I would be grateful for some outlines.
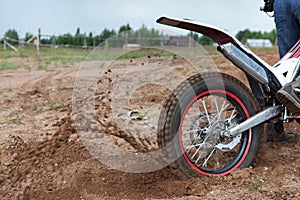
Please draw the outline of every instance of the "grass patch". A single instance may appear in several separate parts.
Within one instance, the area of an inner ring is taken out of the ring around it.
[[[10,62],[9,62],[5,60],[1,62],[0,65],[0,72],[2,70],[17,69],[19,66],[17,64]]]
[[[19,53],[21,52],[17,53],[19,52],[13,53],[9,52],[11,53],[0,54],[0,58],[2,59],[17,58],[28,57],[28,55],[23,54],[25,53]]]
[[[114,49],[110,49],[104,50],[100,48],[93,49],[67,48],[62,47],[56,48],[50,48],[42,47],[39,54],[37,52],[36,47],[32,46],[26,46],[20,49],[16,52],[12,50],[5,50],[0,49],[0,59],[5,59],[23,57],[38,56],[47,65],[55,61],[61,62],[62,64],[66,64],[72,62],[80,62],[84,60],[87,56],[89,60],[103,60],[126,59],[137,58],[141,57],[150,56],[172,56],[176,53],[179,56],[193,56],[210,55],[214,55],[219,53],[216,47],[212,45],[202,45],[194,47],[173,47],[169,46],[153,48],[145,48],[136,50]],[[255,53],[265,52],[269,53],[274,51],[274,49],[277,49],[277,45],[272,48],[251,48]],[[161,48],[166,49],[166,50],[159,49]],[[129,51],[129,52],[124,54],[123,53]]]
[[[278,47],[276,46],[274,46],[270,48],[265,47],[259,48],[258,47],[256,48],[252,47],[249,49],[256,53],[269,53],[274,52],[278,50]]]
[[[198,56],[203,53],[199,53],[199,49],[204,49],[200,47],[173,47],[165,46],[167,47],[148,48],[144,48],[136,50],[124,49],[116,48],[106,49],[97,48],[92,50],[90,49],[82,49],[62,48],[64,47],[56,48],[41,48],[39,55],[35,47],[26,47],[22,48],[17,52],[10,50],[5,50],[7,51],[0,50],[0,58],[6,59],[18,57],[36,57],[39,62],[43,62],[47,65],[51,64],[54,62],[61,62],[64,66],[64,64],[84,61],[87,57],[89,61],[90,60],[105,60],[126,59],[130,59],[151,56],[155,57],[166,56],[174,56],[176,53],[180,56]],[[217,53],[216,47],[210,46],[203,46],[206,51],[210,54],[213,54]]]
[[[40,54],[46,56],[51,56],[56,57],[56,56],[73,57],[86,57],[90,52],[91,51],[86,49],[82,49],[60,48],[41,48]]]
[[[120,59],[127,59],[143,57],[149,56],[148,57],[154,56],[156,57],[163,56],[174,56],[175,54],[170,52],[158,49],[146,48],[147,49],[134,50],[122,55],[117,58]]]
[[[17,124],[21,121],[20,120],[18,115],[13,116],[15,115],[10,114],[8,115],[6,115],[2,118],[5,120],[1,121],[0,120],[0,124],[9,124],[7,125],[12,124]]]
[[[57,48],[41,48],[39,54],[38,53],[36,49],[36,47],[30,46],[25,46],[16,52],[12,50],[6,50],[0,49],[0,59],[5,59],[22,57],[37,56],[42,58],[43,61],[46,56],[46,61],[44,62],[58,61],[63,60],[67,62],[78,62],[83,60],[90,52],[90,50],[85,49]]]
[[[1,47],[0,52],[0,59],[18,58],[27,57],[29,56],[27,55],[26,51],[22,50],[24,51],[21,50],[17,51],[17,52],[10,49],[4,50]]]
[[[46,120],[51,118],[51,117],[46,115],[46,116],[43,117],[43,119],[47,119]]]
[[[63,57],[56,56],[52,57],[48,57],[43,59],[44,58],[39,58],[39,60],[44,62],[46,66],[47,65],[48,65],[52,63],[58,64],[59,62],[63,65],[70,63],[80,62],[84,60],[86,58],[84,57]]]
[[[219,54],[219,51],[216,49],[218,48],[212,45],[202,45],[203,49],[205,50],[208,55],[214,55]]]
[[[249,185],[249,189],[250,191],[254,191],[261,190],[263,188],[265,181],[267,181],[268,180],[263,172],[263,176],[255,178],[252,180],[252,184]]]
[[[4,101],[9,97],[6,95],[1,95],[1,100]]]
[[[62,102],[58,102],[56,103],[52,102],[49,107],[50,110],[54,110],[57,111],[57,110],[66,106],[65,102],[61,101]]]
[[[51,64],[52,60],[48,59],[47,58],[44,62],[46,66],[47,65]]]
[[[44,70],[48,69],[48,65],[39,64],[37,67],[39,70]]]
[[[36,111],[37,109],[37,104],[35,102],[32,107],[32,111]]]
[[[36,61],[39,65],[38,64],[38,69],[46,69],[50,66],[59,66],[61,64],[66,64],[70,62],[74,62],[78,61],[78,62],[82,60],[80,59],[67,58],[61,57],[51,57],[47,56],[46,58],[41,57],[37,57],[36,60]],[[75,59],[76,61],[74,61]]]

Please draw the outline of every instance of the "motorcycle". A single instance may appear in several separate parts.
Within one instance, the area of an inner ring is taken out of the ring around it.
[[[268,64],[226,31],[214,26],[194,21],[165,17],[158,18],[157,23],[179,28],[199,33],[211,38],[218,45],[217,50],[222,54],[246,75],[250,86],[249,88],[241,81],[228,74],[212,72],[197,74],[187,79],[179,85],[167,99],[160,114],[157,135],[159,146],[163,148],[166,157],[175,160],[169,167],[187,176],[213,175],[218,176],[226,175],[238,168],[244,168],[254,163],[261,152],[263,142],[267,139],[264,127],[266,123],[273,124],[280,122],[289,122],[300,117],[294,115],[277,100],[275,94],[283,85],[292,81],[299,75],[300,65],[300,39],[295,45],[282,59],[273,66]]]

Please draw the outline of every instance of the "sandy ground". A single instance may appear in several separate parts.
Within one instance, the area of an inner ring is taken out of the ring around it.
[[[262,154],[257,164],[248,168],[236,171],[224,177],[180,178],[170,172],[165,168],[155,171],[146,173],[129,173],[113,169],[93,156],[80,137],[78,129],[74,122],[76,118],[72,112],[72,103],[73,87],[79,67],[90,63],[74,63],[62,68],[53,66],[45,70],[38,70],[34,61],[29,57],[23,58],[12,58],[8,60],[19,64],[28,63],[32,66],[30,70],[22,68],[11,70],[0,71],[0,195],[1,199],[300,199],[300,152],[299,139],[292,143],[266,143]],[[160,81],[171,83],[170,87],[181,81],[182,76],[172,83],[172,75],[167,78],[165,73],[152,74],[150,70],[146,77],[156,76],[150,84],[145,84],[137,90],[131,90],[132,80],[140,83],[141,79],[133,79],[141,76],[133,73],[143,66],[153,66],[167,64],[170,68],[188,77],[192,70],[186,69],[183,61],[174,61],[174,58],[165,57],[149,58],[120,60],[113,63],[102,72],[96,86],[95,101],[95,108],[99,124],[106,134],[110,135],[112,141],[124,150],[134,152],[150,152],[158,148],[155,138],[155,129],[160,107],[166,96],[168,90],[155,84]],[[243,79],[243,74],[237,70],[220,55],[213,55],[199,59],[205,60],[209,58],[217,65],[219,70]],[[111,101],[118,93],[121,98],[124,91],[124,85],[128,86],[130,95],[125,107],[120,108]],[[134,120],[123,120],[127,117],[126,113],[136,109],[147,114],[152,119]],[[272,64],[278,59],[276,50],[271,52],[258,52],[266,61]],[[298,133],[299,127],[297,122],[286,124],[286,129],[290,132]],[[131,127],[125,130],[113,122],[116,117],[125,118],[119,122]],[[141,139],[139,133],[145,131],[150,133],[150,139]],[[198,58],[191,58],[196,64]]]

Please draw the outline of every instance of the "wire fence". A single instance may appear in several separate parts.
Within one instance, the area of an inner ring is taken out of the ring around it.
[[[56,36],[57,35],[42,34],[39,28],[37,35],[33,36],[25,41],[25,39],[16,40],[7,36],[4,36],[3,41],[3,47],[6,51],[6,49],[10,48],[16,51],[21,48],[25,46],[35,46],[38,52],[40,51],[40,48],[58,48],[62,47],[67,48],[72,48],[91,49],[96,47],[101,48],[138,48],[142,47],[167,46],[177,46],[188,47],[195,46],[196,42],[188,36],[165,36],[161,35],[160,37],[143,37],[139,35],[130,34],[130,32],[126,32],[107,38],[102,38],[98,36],[94,37],[90,35],[82,34],[78,36],[73,36],[69,34],[62,35]]]

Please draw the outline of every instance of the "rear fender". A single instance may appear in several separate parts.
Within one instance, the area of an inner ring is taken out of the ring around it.
[[[283,79],[279,75],[274,73],[272,67],[260,58],[254,53],[229,33],[227,31],[215,26],[190,20],[186,20],[167,17],[161,17],[157,20],[157,24],[158,23],[179,28],[191,31],[200,33],[214,40],[219,46],[218,50],[229,60],[235,65],[243,71],[248,76],[250,76],[256,81],[263,85],[267,92],[271,92],[275,93],[282,86],[279,80]]]
[[[188,30],[191,31],[197,32],[207,36],[208,37],[212,38],[217,44],[222,45],[228,43],[239,43],[239,41],[232,36],[226,31],[214,26],[203,23],[195,22],[196,21],[178,19],[166,17],[159,17],[161,18],[157,19],[157,23],[158,23],[175,27]]]

